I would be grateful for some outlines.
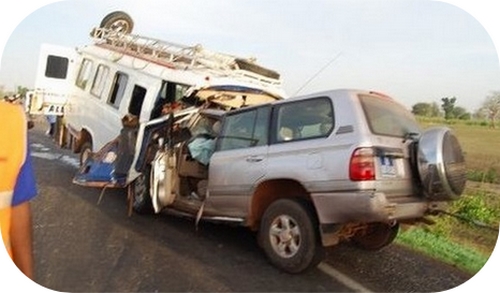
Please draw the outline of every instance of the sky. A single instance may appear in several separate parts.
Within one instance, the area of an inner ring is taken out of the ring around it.
[[[61,1],[41,0],[49,5],[32,5],[32,12],[26,11],[11,32],[2,32],[3,49],[0,66],[0,84],[11,90],[21,85],[33,89],[40,43],[48,43],[72,47],[90,43],[89,31],[109,12],[122,9],[131,15],[135,23],[134,33],[188,45],[200,44],[209,49],[246,57],[256,57],[258,62],[281,73],[285,90],[291,96],[338,88],[352,88],[378,91],[388,94],[409,107],[419,102],[437,102],[440,106],[442,97],[457,97],[456,105],[473,112],[478,109],[492,91],[500,91],[500,69],[498,55],[493,39],[478,18],[456,5],[471,1],[457,1],[450,3],[425,0],[338,1],[260,0],[194,0],[190,1],[170,0],[115,1],[105,0],[71,0]],[[489,8],[483,3],[483,12]]]
[[[118,1],[102,0],[16,0],[0,2],[3,20],[0,29],[0,84],[11,90],[19,86],[33,88],[40,44],[48,43],[72,47],[88,44],[90,28],[98,25],[103,17],[111,11],[124,10],[134,18],[136,33],[187,45],[201,44],[206,48],[245,57],[255,56],[261,65],[280,71],[288,95],[304,94],[336,88],[353,88],[379,91],[388,94],[409,107],[419,102],[440,102],[443,97],[456,97],[458,105],[474,112],[492,91],[500,91],[500,67],[497,48],[500,48],[500,28],[495,0],[450,0],[446,2],[422,0],[373,1],[265,0],[122,0]],[[452,292],[469,292],[496,283],[500,257],[497,248],[492,258],[478,275]],[[45,292],[41,287],[33,286],[19,274],[5,274],[14,270],[13,264],[6,261],[6,253],[0,253],[0,268],[3,286],[5,280],[30,292]]]

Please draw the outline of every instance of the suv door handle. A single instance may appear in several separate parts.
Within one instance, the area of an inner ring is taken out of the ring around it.
[[[259,162],[263,160],[265,158],[262,156],[250,156],[246,158],[246,161],[251,163],[255,162]]]

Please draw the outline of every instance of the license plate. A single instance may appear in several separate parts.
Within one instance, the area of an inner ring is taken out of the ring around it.
[[[379,157],[380,161],[381,171],[383,177],[395,177],[397,173],[397,170],[394,159],[390,157]]]

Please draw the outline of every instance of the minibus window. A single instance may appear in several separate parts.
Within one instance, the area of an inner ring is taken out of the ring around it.
[[[108,78],[109,73],[109,69],[108,67],[101,64],[100,64],[97,69],[94,79],[93,84],[91,89],[91,93],[95,96],[99,98],[101,98],[103,94],[105,86],[105,82]]]
[[[46,77],[58,79],[65,79],[67,75],[68,66],[69,62],[68,58],[50,55],[48,56],[47,57],[47,62],[45,74]]]
[[[143,102],[147,92],[147,90],[141,86],[135,85],[133,91],[132,96],[128,110],[129,113],[138,117],[140,117],[141,110]]]
[[[90,79],[93,65],[92,61],[88,59],[84,59],[81,65],[76,81],[76,86],[77,86],[82,89],[85,89]]]
[[[128,76],[125,74],[120,72],[116,72],[115,76],[112,89],[111,94],[108,100],[108,103],[112,105],[113,107],[118,108],[123,97],[127,82],[128,82]]]

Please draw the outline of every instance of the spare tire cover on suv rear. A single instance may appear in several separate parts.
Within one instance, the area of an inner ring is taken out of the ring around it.
[[[434,127],[426,130],[421,136],[418,141],[417,162],[417,166],[424,194],[431,200],[452,200],[458,198],[462,193],[465,187],[466,179],[466,173],[465,162],[461,147],[456,137],[449,128],[443,127]]]

